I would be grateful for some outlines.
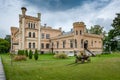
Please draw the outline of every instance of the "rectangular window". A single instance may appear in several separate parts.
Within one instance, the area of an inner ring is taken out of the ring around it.
[[[44,39],[44,33],[40,34],[42,35],[42,39]]]
[[[80,35],[82,35],[82,31],[80,29]]]
[[[73,48],[73,40],[70,40],[70,48]]]
[[[91,46],[93,46],[93,39],[91,42]]]
[[[44,43],[41,43],[41,48],[44,49]]]
[[[35,48],[35,43],[33,43],[33,48]]]
[[[59,42],[57,42],[57,48],[59,48]]]
[[[83,39],[81,39],[81,48],[83,48]]]
[[[65,48],[66,42],[64,39],[63,44],[63,48]]]
[[[49,44],[46,44],[46,48],[48,49],[49,48]]]
[[[50,39],[50,34],[46,34],[46,39]]]
[[[76,35],[78,35],[78,31],[76,29]]]

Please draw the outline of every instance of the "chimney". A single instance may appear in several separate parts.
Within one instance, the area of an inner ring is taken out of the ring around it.
[[[23,7],[21,8],[23,17],[25,17],[27,9],[25,8],[27,7]]]
[[[37,13],[38,18],[40,19],[41,17],[41,13]]]
[[[44,28],[46,28],[47,24],[44,24]]]
[[[60,26],[59,30],[62,31],[62,28]]]

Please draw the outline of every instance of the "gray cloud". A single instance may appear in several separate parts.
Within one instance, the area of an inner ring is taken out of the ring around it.
[[[98,1],[94,0],[91,2],[87,2],[81,5],[78,5],[74,7],[68,9],[64,9],[59,11],[51,11],[44,8],[43,9],[44,5],[41,9],[41,7],[36,7],[36,6],[29,3],[24,0],[0,0],[0,5],[3,5],[1,6],[0,7],[1,11],[0,12],[0,37],[4,37],[6,34],[10,34],[10,27],[13,26],[19,26],[19,18],[18,14],[22,13],[21,12],[21,7],[24,6],[28,8],[27,14],[30,15],[36,16],[38,12],[41,12],[42,14],[42,20],[41,24],[48,23],[46,24],[55,28],[62,27],[64,31],[69,31],[72,27],[73,22],[78,21],[84,21],[87,26],[87,28],[89,28],[94,25],[97,24],[101,25],[101,26],[105,27],[105,31],[106,30],[112,29],[111,28],[110,24],[111,26],[112,21],[116,15],[114,14],[119,12],[120,8],[119,6],[120,2],[119,0],[102,0]],[[46,4],[45,8],[47,6]],[[104,2],[106,3],[103,3]]]

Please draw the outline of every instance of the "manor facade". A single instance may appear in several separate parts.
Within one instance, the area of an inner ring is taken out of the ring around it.
[[[19,28],[15,27],[11,27],[11,51],[13,51],[17,52],[19,50],[30,50],[30,49],[34,51],[36,49],[40,51],[41,51],[41,53],[51,52],[60,53],[64,53],[62,52],[69,54],[74,54],[72,53],[76,52],[80,53],[78,52],[84,51],[85,42],[87,42],[87,46],[89,50],[93,52],[98,53],[102,52],[102,40],[103,36],[102,35],[98,35],[87,33],[86,32],[86,24],[85,26],[84,22],[74,22],[73,24],[73,28],[68,32],[63,32],[61,27],[58,29],[52,29],[52,27],[46,25],[42,26],[41,23],[41,14],[39,13],[38,12],[37,17],[30,16],[26,15],[27,8],[23,7],[21,9],[23,14],[19,15]]]

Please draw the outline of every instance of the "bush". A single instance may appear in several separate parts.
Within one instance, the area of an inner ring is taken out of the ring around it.
[[[24,55],[16,55],[14,58],[15,61],[23,61],[27,60],[26,56]]]
[[[33,59],[32,58],[33,53],[31,49],[29,52],[29,59]]]
[[[24,55],[24,50],[18,50],[18,55]]]
[[[28,50],[25,50],[25,54],[27,58],[28,56]]]
[[[34,59],[37,60],[38,60],[38,52],[36,48],[34,55]]]
[[[59,54],[55,54],[54,57],[60,59],[64,59],[68,58],[67,54],[63,53],[57,53]]]

